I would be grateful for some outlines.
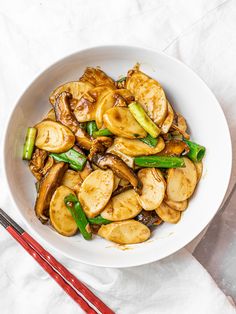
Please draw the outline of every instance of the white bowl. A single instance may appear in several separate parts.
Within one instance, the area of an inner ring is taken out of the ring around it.
[[[5,171],[11,196],[17,208],[30,230],[39,241],[44,240],[53,247],[68,257],[87,264],[110,267],[127,267],[140,265],[159,260],[175,252],[185,246],[199,234],[215,215],[225,195],[230,177],[232,156],[230,135],[225,117],[221,108],[215,97],[206,85],[195,73],[182,63],[162,53],[141,48],[122,46],[107,46],[87,49],[66,57],[50,67],[34,80],[17,103],[11,115],[5,137],[5,146],[4,153]],[[51,228],[41,224],[36,217],[33,209],[36,196],[35,185],[35,180],[29,170],[27,163],[22,161],[22,149],[27,127],[33,125],[42,118],[50,108],[48,97],[53,89],[64,82],[71,80],[77,80],[87,66],[99,66],[112,77],[116,79],[121,75],[125,75],[128,69],[132,68],[136,62],[140,63],[143,71],[159,81],[163,87],[171,104],[186,117],[191,133],[191,138],[208,149],[204,161],[204,173],[197,190],[191,200],[187,211],[183,213],[181,221],[175,225],[164,223],[153,232],[150,240],[142,244],[130,245],[128,250],[124,250],[120,247],[96,236],[92,241],[86,241],[79,235],[67,238],[60,235]]]

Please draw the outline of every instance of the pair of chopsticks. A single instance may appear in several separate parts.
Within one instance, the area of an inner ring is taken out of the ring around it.
[[[94,314],[100,313],[105,314],[116,314],[108,307],[97,297],[81,282],[61,264],[48,252],[34,239],[0,208],[0,223],[9,233],[41,266],[62,288],[85,312],[85,313]]]

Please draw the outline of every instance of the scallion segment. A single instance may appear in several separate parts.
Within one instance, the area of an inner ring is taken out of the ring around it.
[[[183,159],[178,157],[174,157],[162,156],[150,155],[152,156],[142,156],[136,157],[135,156],[134,161],[137,166],[144,167],[148,167],[153,168],[151,167],[158,168],[172,168],[185,167],[185,164]]]
[[[24,144],[23,151],[23,159],[26,160],[31,160],[32,155],[34,148],[35,141],[37,132],[37,129],[32,127],[28,127],[30,128],[27,128],[27,132],[26,137]]]
[[[58,154],[54,153],[51,153],[50,156],[52,156],[55,160],[60,161],[62,161],[70,164],[70,167],[75,170],[79,171],[83,170],[84,167],[87,159],[86,158],[83,154],[80,153],[73,149],[71,149],[67,151],[68,152]]]
[[[71,213],[71,214],[77,225],[80,231],[84,238],[84,239],[89,240],[92,238],[92,234],[89,223],[85,214],[79,201],[75,195],[71,194],[70,194],[64,198],[64,202],[67,208]]]
[[[159,135],[161,131],[158,127],[150,118],[140,104],[136,102],[133,102],[128,105],[130,111],[139,124],[145,129],[147,133],[148,133],[154,138],[155,138]]]
[[[149,134],[144,138],[138,139],[143,142],[149,146],[152,147],[156,147],[158,140],[157,138],[154,138]]]
[[[87,122],[87,128],[86,126],[87,132],[90,136],[93,136],[93,133],[97,131],[98,129],[95,121],[91,121]]]
[[[99,216],[92,218],[88,218],[89,223],[94,224],[100,225],[104,224],[108,224],[112,222],[113,221],[108,220],[104,218],[100,215]]]
[[[106,128],[105,129],[101,129],[97,131],[93,132],[93,137],[98,138],[96,137],[105,136],[111,136],[114,134],[112,133]]]
[[[205,147],[191,141],[184,139],[184,142],[188,145],[190,150],[188,154],[187,155],[192,161],[196,162],[200,162],[203,158],[205,154],[206,150],[206,148]]]

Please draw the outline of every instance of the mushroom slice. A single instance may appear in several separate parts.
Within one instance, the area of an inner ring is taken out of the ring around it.
[[[163,150],[165,146],[164,140],[159,135],[157,144],[155,147],[151,147],[148,145],[137,139],[130,139],[119,137],[115,138],[114,142],[114,146],[122,153],[129,156],[134,157],[138,156],[151,155],[157,154]]]
[[[91,159],[89,160],[93,160],[93,157],[97,154],[104,154],[107,148],[108,148],[112,145],[113,141],[113,139],[103,136],[105,137],[99,137],[94,140],[93,139],[92,145],[91,147],[89,156],[87,156]]]
[[[54,109],[52,109],[54,108],[50,109],[46,115],[43,120],[49,120],[56,121],[56,118]]]
[[[160,170],[153,168],[144,168],[138,171],[138,177],[142,183],[142,186],[141,195],[138,195],[138,200],[143,209],[148,210],[153,210],[157,208],[162,202],[164,198],[165,194],[165,190],[166,186],[165,181]]]
[[[169,130],[173,122],[174,117],[174,113],[173,109],[167,100],[167,115],[161,126],[161,132],[164,134],[168,133]]]
[[[158,217],[157,221],[154,222],[153,225],[156,226],[160,225],[163,221],[159,216]]]
[[[113,221],[118,221],[130,219],[138,215],[142,209],[142,208],[137,199],[137,196],[134,190],[129,190],[112,197],[111,199],[105,208],[101,213],[101,216],[106,219]]]
[[[158,153],[158,155],[173,156],[178,156],[182,154],[187,154],[189,151],[189,146],[184,142],[180,140],[173,139],[165,143],[165,147],[162,151]]]
[[[165,204],[166,204],[173,209],[177,210],[178,211],[183,211],[187,208],[188,204],[188,201],[186,200],[179,202],[175,202],[168,199],[164,199]]]
[[[174,123],[173,121],[171,128],[179,132],[184,138],[189,139],[190,137],[188,133],[186,132],[188,127],[187,126],[186,120],[184,118],[181,114],[177,113],[175,113]]]
[[[88,82],[71,81],[57,87],[50,95],[49,100],[52,105],[54,105],[59,94],[60,94],[63,92],[68,92],[68,93],[72,94],[71,102],[72,106],[76,104],[83,94],[90,90],[93,86],[94,85]]]
[[[106,225],[102,225],[100,229],[98,231],[98,235],[110,241],[120,244],[134,244],[143,242],[147,240],[150,236],[150,231],[148,227],[147,227],[143,224],[137,221],[130,219],[132,220],[128,220],[119,222],[114,222]]]
[[[190,135],[187,133],[181,130],[177,125],[173,124],[172,123],[171,129],[175,131],[176,132],[174,132],[171,134],[175,133],[179,136],[177,137],[181,136],[179,137],[183,136],[185,139],[189,140],[190,139]]]
[[[58,186],[59,186],[64,174],[68,167],[68,165],[62,162],[61,162],[54,164],[42,180],[40,184],[38,195],[36,200],[35,209],[36,214],[39,219],[43,222],[47,221],[48,219],[48,211],[51,198],[54,192]]]
[[[57,97],[56,102],[54,108],[56,116],[56,120],[60,122],[71,130],[75,135],[77,143],[83,148],[89,150],[91,147],[91,141],[87,134],[86,133],[80,126],[74,115],[71,111],[69,103],[71,99],[71,94],[67,92],[63,92]]]
[[[137,216],[135,219],[141,223],[142,223],[148,227],[150,227],[157,223],[160,224],[162,220],[161,221],[157,214],[155,210],[151,211],[148,211],[142,210]]]
[[[84,73],[79,80],[81,82],[90,82],[88,83],[95,85],[93,86],[108,85],[115,87],[115,83],[106,73],[99,69],[100,68],[87,67]]]
[[[119,185],[117,189],[113,191],[112,196],[113,197],[129,190],[133,189],[132,185],[130,184],[129,184],[125,186],[121,186]]]
[[[35,146],[46,151],[56,153],[60,153],[64,152],[68,150],[73,146],[75,141],[75,137],[71,130],[65,126],[57,122],[56,122],[49,120],[45,120],[34,126],[37,130],[37,136],[35,142]]]
[[[79,191],[79,187],[80,187],[83,181],[81,177],[79,172],[69,169],[65,172],[65,173],[62,179],[62,180],[61,184],[71,189],[76,192]]]
[[[114,182],[114,176],[112,170],[107,170],[105,171],[100,169],[92,172],[84,181],[81,186],[79,194],[79,200],[86,214],[90,218],[97,216],[101,212],[108,202],[111,196],[113,190]]]
[[[47,158],[48,154],[47,152],[38,148],[36,148],[32,156],[32,158],[29,163],[29,167],[32,173],[38,181],[40,181],[42,177],[42,175],[41,170],[43,169],[45,162],[46,158]]]
[[[106,111],[106,112],[103,116],[103,120],[106,127],[114,134],[118,136],[119,136],[132,139],[139,138],[143,138],[147,136],[146,132],[135,119],[128,108],[122,107],[114,107],[110,109]]]
[[[119,157],[110,153],[106,153],[105,155],[99,154],[93,156],[92,162],[98,166],[99,168],[104,169],[111,168],[115,175],[116,175],[120,178],[127,179],[137,192],[138,193],[140,192],[141,184],[140,180],[138,178],[132,169],[127,166],[123,160]]]
[[[193,193],[195,189],[197,182],[197,172],[195,167],[192,161],[191,162],[188,158],[184,157],[185,167],[183,168],[176,168],[168,169],[167,176],[167,198],[170,200],[180,202],[185,200],[189,198]]]
[[[164,202],[156,209],[156,212],[158,215],[163,221],[175,224],[176,223],[180,220],[181,216],[181,212],[174,209],[170,207]]]
[[[41,172],[42,176],[45,176],[48,171],[50,170],[53,165],[54,165],[55,161],[53,157],[49,156],[44,166],[40,171],[40,174]]]
[[[157,125],[161,125],[165,119],[167,114],[167,102],[164,91],[159,82],[155,81],[145,74],[137,69],[129,71],[128,74],[126,83],[127,89],[131,91],[135,98],[143,107],[149,116]]]
[[[198,162],[194,162],[195,167],[197,172],[197,182],[199,182],[202,176],[203,169],[203,165],[202,161]]]
[[[119,150],[118,146],[113,144],[113,145],[108,148],[106,152],[108,153],[112,153],[112,154],[116,155],[122,159],[129,167],[133,169],[134,167],[134,158],[127,155],[123,153]],[[129,185],[129,182],[128,183]]]
[[[72,98],[72,96],[70,93],[66,92],[63,92],[57,96],[56,101],[54,107],[55,112],[56,120],[66,126],[74,133],[76,133],[79,127],[79,124],[74,115],[72,114],[69,103]]]
[[[73,191],[74,190],[72,190],[66,186],[61,185],[63,186],[58,187],[54,193],[51,200],[50,205],[49,216],[50,214],[50,221],[55,230],[60,234],[64,235],[65,236],[72,236],[76,233],[78,229],[77,225],[70,212],[67,208],[64,202],[64,198],[70,194],[71,194],[75,195]]]

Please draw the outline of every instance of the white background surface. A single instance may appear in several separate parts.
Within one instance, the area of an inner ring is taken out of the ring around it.
[[[0,96],[1,134],[10,111],[21,94],[34,77],[53,62],[68,54],[89,46],[108,44],[132,44],[161,50],[182,60],[199,74],[214,92],[221,104],[230,125],[234,152],[236,144],[236,109],[235,105],[236,95],[236,64],[235,60],[236,44],[236,1],[205,0],[129,1],[91,1],[0,1]],[[112,304],[118,313],[196,313],[234,313],[226,299],[216,288],[206,273],[185,250],[164,261],[136,269],[118,270],[101,270],[80,265],[58,256],[59,260],[72,269],[81,278],[98,290],[105,301]],[[0,312],[10,314],[33,313],[78,313],[78,308],[1,228],[0,247]],[[4,182],[1,181],[0,205],[5,208],[19,221],[4,189]],[[233,268],[234,249],[222,269],[228,271],[225,278],[219,278],[223,288],[227,289],[222,280],[228,281]],[[218,241],[222,250],[233,244],[233,237],[229,237],[227,243]],[[236,169],[234,159],[233,174],[230,189],[235,181]],[[205,249],[205,265],[210,259],[209,250]],[[196,290],[187,289],[187,282],[191,283]],[[176,299],[173,291],[178,288],[178,292]],[[234,235],[232,223],[230,236]],[[223,155],[224,143],[220,143]],[[203,258],[199,248],[198,257]],[[216,231],[215,237],[217,240],[219,235]],[[210,251],[211,257],[216,251]],[[235,289],[232,284],[229,290]]]

